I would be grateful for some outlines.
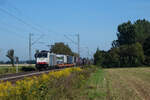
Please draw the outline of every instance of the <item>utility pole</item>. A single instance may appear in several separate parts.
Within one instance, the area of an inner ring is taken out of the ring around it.
[[[32,56],[32,46],[35,44],[42,38],[43,34],[38,38],[34,41],[32,43],[32,38],[33,34],[31,33],[29,33],[29,61],[31,64]]]
[[[87,47],[86,46],[87,51],[87,55],[89,59],[90,53],[89,52],[89,48]]]
[[[31,48],[32,50],[32,42],[31,44],[32,39],[31,41],[32,38],[31,38],[33,34],[31,33],[29,33],[29,62],[30,64],[32,59],[32,55],[31,52],[32,54]]]
[[[74,35],[77,37],[77,41],[79,42],[76,42],[71,39],[66,35],[63,36],[66,38],[76,45],[77,45],[78,51],[77,51],[79,56],[77,57],[80,57],[80,37],[79,33]]]
[[[52,44],[50,45],[46,45],[49,49],[50,52],[53,46]]]
[[[15,57],[17,66],[16,67],[16,73],[18,73],[18,69],[19,63],[19,57]]]
[[[80,58],[80,36],[78,32],[77,36],[78,42],[78,54]]]

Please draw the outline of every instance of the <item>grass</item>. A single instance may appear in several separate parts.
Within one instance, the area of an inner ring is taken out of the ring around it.
[[[104,71],[101,69],[97,69],[97,71],[91,75],[91,76],[87,82],[86,85],[87,90],[86,88],[85,90],[85,94],[87,94],[87,95],[86,99],[93,100],[97,100],[102,99],[103,100],[106,96],[106,92],[104,84],[105,83],[104,78]]]
[[[9,66],[0,66],[0,75],[9,74],[16,73],[16,65],[15,67]],[[31,66],[33,67],[28,66],[30,67],[24,66],[18,66],[18,72],[32,71],[35,70],[35,67]]]
[[[0,67],[0,75],[12,73],[15,73],[16,71],[16,67],[9,67],[4,66]],[[19,70],[20,72],[20,68],[19,66]]]

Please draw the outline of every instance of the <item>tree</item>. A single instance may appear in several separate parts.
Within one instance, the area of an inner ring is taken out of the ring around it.
[[[136,34],[137,42],[141,43],[143,45],[144,42],[146,38],[148,38],[150,35],[150,22],[144,19],[142,20],[138,19],[140,20],[138,20],[134,23],[135,29]]]
[[[124,67],[137,66],[139,66],[143,64],[144,63],[144,59],[145,59],[142,45],[139,43],[134,43],[136,44],[128,45],[123,45],[119,47],[120,51],[119,53],[120,57],[120,65]]]
[[[101,65],[103,67],[124,67],[139,66],[143,64],[144,62],[145,57],[144,54],[142,46],[140,43],[133,43],[135,44],[127,45],[122,45],[118,47],[114,48],[112,48],[108,51],[102,51],[98,49],[97,50],[95,54],[94,55],[94,63],[97,65]]]
[[[56,43],[51,47],[50,52],[52,52],[58,54],[72,55],[73,55],[73,53],[69,46],[64,44],[65,43],[60,42],[58,43]]]
[[[145,41],[143,47],[145,56],[146,56],[145,60],[145,64],[150,65],[150,37],[148,37]]]
[[[94,64],[97,65],[101,65],[102,67],[103,64],[104,59],[105,61],[104,54],[105,56],[105,51],[98,50],[100,49],[98,47],[97,50],[95,54],[94,55]]]
[[[74,52],[73,51],[72,56],[79,57],[79,54]]]
[[[127,45],[125,44],[129,45],[132,44],[136,42],[136,34],[134,25],[131,25],[133,24],[129,21],[126,23],[124,23],[118,26],[118,31],[117,35],[118,39],[117,41],[119,45]]]
[[[112,43],[112,48],[114,48],[119,47],[119,43],[118,40],[114,40]]]
[[[150,56],[150,37],[148,37],[145,41],[143,46],[144,52],[144,53],[146,56]]]
[[[35,53],[34,58],[35,56],[35,60],[36,59],[40,51],[38,50],[36,50]]]
[[[108,51],[106,56],[105,57],[104,66],[107,67],[119,67],[120,65],[120,58],[119,51],[120,53],[119,48],[113,48]]]
[[[119,25],[118,27],[118,31],[117,35],[118,39],[115,41],[113,41],[112,46],[114,46],[114,44],[124,45],[128,44],[129,46],[130,44],[138,42],[143,45],[144,42],[146,38],[150,36],[150,22],[144,19],[142,20],[138,19],[140,20],[135,21],[132,25],[131,21],[129,21],[125,23]]]
[[[132,25],[131,21],[129,21],[125,23],[119,25],[118,27],[117,40],[114,40],[112,43],[112,48],[120,48],[120,63],[122,63],[121,65],[131,66],[136,65],[140,65],[140,63],[143,63],[143,60],[146,57],[147,60],[146,61],[147,63],[150,59],[150,57],[146,55],[149,55],[149,49],[146,48],[149,48],[148,44],[150,40],[146,40],[149,36],[150,38],[150,22],[144,19],[142,20],[138,19],[140,20],[135,21]],[[142,60],[139,59],[141,58],[136,57],[138,56],[141,55],[142,59],[141,57]],[[142,53],[143,53],[144,50],[145,57],[144,56]],[[137,54],[137,52],[140,53],[140,54]]]
[[[15,58],[16,62],[16,64],[19,64],[19,57],[16,56]]]
[[[14,58],[15,60],[14,55],[14,50],[12,49],[8,50],[7,53],[6,58],[7,56],[10,60],[13,67],[14,65]]]

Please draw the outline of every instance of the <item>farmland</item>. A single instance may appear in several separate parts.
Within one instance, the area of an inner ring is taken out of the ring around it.
[[[119,99],[128,100],[149,100],[150,98],[150,77],[149,79],[150,73],[150,68],[123,68],[121,69],[107,69],[105,70],[106,74],[106,80],[108,85],[107,86],[107,91],[111,91],[109,92],[108,93],[108,98],[112,98],[116,100],[121,100]]]
[[[150,98],[150,78],[150,68],[109,68],[111,69],[106,69],[100,70],[95,73],[92,75],[91,76],[87,85],[85,86],[84,93],[83,97],[85,97],[85,100],[123,100],[149,100]]]

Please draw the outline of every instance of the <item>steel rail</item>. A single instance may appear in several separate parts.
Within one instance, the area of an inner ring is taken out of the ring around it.
[[[29,73],[21,75],[11,76],[6,77],[2,78],[0,78],[0,80],[1,82],[6,81],[18,79],[31,76],[38,75],[51,72],[52,71],[56,71],[61,69],[54,69],[56,70],[51,70],[38,72]],[[13,74],[12,73],[12,75],[13,75]]]

